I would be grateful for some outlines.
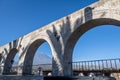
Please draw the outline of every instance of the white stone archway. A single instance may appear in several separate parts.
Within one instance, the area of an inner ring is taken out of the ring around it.
[[[108,24],[113,25],[120,26],[120,8],[119,10],[120,4],[119,6],[120,2],[119,0],[109,0],[111,1],[100,0],[100,1],[85,8],[75,13],[77,14],[75,16],[74,14],[69,16],[70,18],[71,27],[70,25],[71,32],[64,41],[65,45],[63,54],[64,54],[63,58],[64,64],[64,75],[68,76],[72,76],[72,64],[68,63],[71,62],[72,62],[72,55],[74,47],[77,41],[84,33],[90,29],[92,29],[92,28],[100,25],[104,25]]]
[[[31,75],[32,71],[33,58],[34,58],[35,53],[37,50],[39,46],[45,42],[47,42],[49,45],[51,49],[52,53],[52,66],[54,67],[52,71],[52,74],[53,76],[63,74],[61,68],[62,70],[62,65],[59,59],[60,55],[58,57],[58,54],[57,54],[59,50],[58,51],[59,48],[58,45],[52,43],[50,39],[49,40],[49,36],[43,35],[38,35],[40,36],[36,36],[36,38],[30,40],[32,41],[29,42],[29,46],[26,47],[28,47],[25,53],[24,54],[24,55],[21,59],[19,63],[19,64],[23,63],[22,68],[23,66],[22,70],[18,70],[19,74],[26,75]],[[57,50],[55,47],[58,47],[58,48]]]
[[[77,11],[52,23],[47,25],[46,26],[32,32],[16,40],[5,45],[0,47],[0,54],[5,55],[5,60],[6,60],[8,53],[14,48],[16,48],[18,50],[19,54],[19,62],[18,67],[19,65],[18,74],[27,74],[30,72],[31,74],[30,68],[31,70],[31,66],[27,71],[26,67],[27,65],[31,65],[32,64],[32,57],[37,48],[41,44],[45,41],[49,44],[52,52],[53,60],[53,69],[54,67],[53,74],[55,76],[71,76],[72,74],[72,65],[67,62],[72,62],[72,57],[73,49],[77,41],[81,36],[83,34],[90,29],[96,26],[101,25],[109,24],[114,25],[120,26],[120,0],[101,0],[91,5]],[[28,62],[29,56],[31,59],[31,61]],[[32,55],[32,56],[30,55],[31,53]],[[11,43],[12,43],[12,45],[10,44]]]

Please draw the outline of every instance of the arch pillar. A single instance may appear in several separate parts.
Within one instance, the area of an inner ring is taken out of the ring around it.
[[[19,54],[20,52],[19,56],[21,57],[19,57],[18,66],[17,75],[21,75],[20,76],[24,75],[24,68],[28,66],[23,65],[25,64],[24,63],[26,52],[28,48],[29,44],[25,47],[24,45],[25,48],[23,52],[21,48],[20,47],[20,51]],[[26,71],[28,74],[27,70]]]
[[[11,73],[11,71],[14,60],[13,60],[15,56],[18,51],[18,50],[14,48],[12,49],[11,49],[6,58],[3,64],[2,63],[3,69],[2,74],[5,75],[10,75]]]
[[[4,60],[4,58],[2,54],[0,54],[0,74],[3,74],[4,64],[3,58]]]
[[[64,75],[63,72],[63,60],[61,56],[61,54],[59,54],[55,53],[58,55],[53,55],[52,64],[52,75],[55,76],[63,76]]]
[[[64,76],[72,76],[73,75],[72,64],[72,60],[73,46],[72,47],[73,43],[70,43],[68,48],[67,46],[66,48],[63,58],[64,56]]]

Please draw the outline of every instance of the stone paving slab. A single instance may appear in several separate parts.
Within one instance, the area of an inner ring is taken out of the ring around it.
[[[43,80],[43,77],[41,76],[0,76],[0,80]]]

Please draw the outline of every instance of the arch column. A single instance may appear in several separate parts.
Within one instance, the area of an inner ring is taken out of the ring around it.
[[[72,76],[73,75],[73,70],[72,70],[72,53],[73,53],[73,46],[71,46],[72,43],[69,45],[69,47],[66,47],[65,52],[63,57],[64,57],[64,76]],[[70,46],[71,46],[71,47]]]
[[[0,63],[1,61],[0,66],[0,74],[3,74],[3,71],[4,67],[3,69],[4,65],[4,60],[3,62],[4,58],[2,54],[0,54]]]
[[[12,49],[11,49],[6,58],[3,64],[3,70],[2,74],[5,75],[10,75],[11,73],[12,66],[14,61],[13,60],[15,56],[18,51],[18,50],[14,48]]]
[[[8,63],[4,63],[3,66],[4,66],[2,74],[5,75],[10,75],[11,71],[12,65],[10,60],[6,60],[7,62]]]
[[[19,57],[18,64],[17,75],[18,75],[22,76],[23,74],[22,75],[23,71],[23,66],[24,58],[27,47],[23,50],[21,46],[19,49]],[[22,45],[20,44],[19,44],[20,46]]]
[[[64,75],[63,72],[63,60],[61,54],[59,53],[57,54],[56,52],[54,53],[58,55],[53,55],[52,62],[52,75],[55,76],[63,76]]]
[[[63,61],[63,57],[61,49],[61,46],[60,39],[58,39],[55,37],[55,33],[53,33],[57,31],[53,28],[53,31],[47,30],[47,34],[48,34],[50,38],[48,39],[51,41],[47,41],[51,44],[50,45],[53,57],[52,60],[52,69],[53,67],[52,71],[52,75],[55,76],[63,76],[64,74],[63,69],[64,71],[63,65],[64,67]]]

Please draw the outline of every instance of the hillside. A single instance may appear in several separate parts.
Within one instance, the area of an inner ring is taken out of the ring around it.
[[[52,59],[50,57],[43,53],[39,53],[41,54],[35,54],[33,63],[34,65],[39,64],[51,64],[52,63]]]
[[[52,64],[52,59],[50,57],[43,53],[39,53],[41,54],[35,54],[33,62],[33,65],[42,64]],[[14,62],[14,64],[12,65],[17,66],[18,62]]]

